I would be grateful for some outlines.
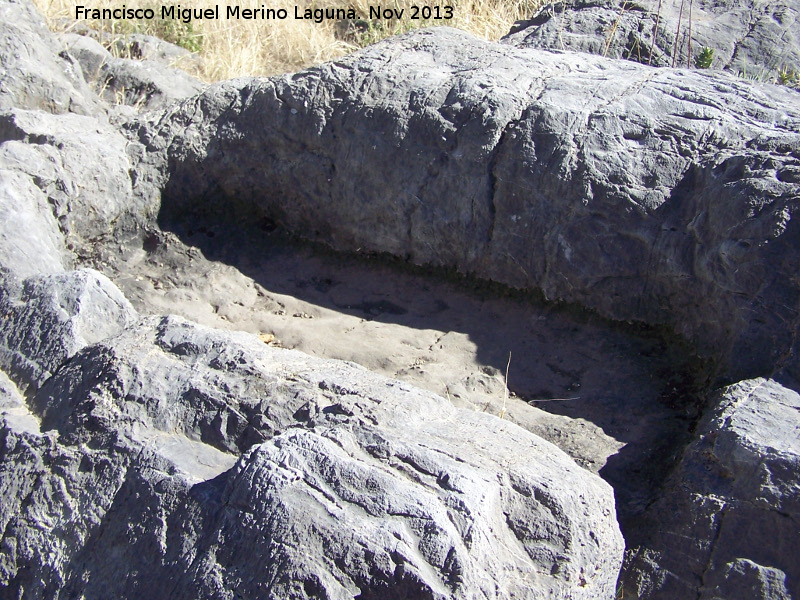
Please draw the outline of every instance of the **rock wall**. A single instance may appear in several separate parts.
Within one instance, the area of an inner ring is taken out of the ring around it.
[[[726,75],[656,69],[582,54],[553,54],[482,42],[455,30],[435,28],[388,40],[346,58],[290,76],[222,83],[136,127],[136,139],[146,146],[164,190],[161,216],[167,220],[203,212],[219,216],[263,214],[303,236],[345,251],[390,253],[414,263],[442,266],[521,288],[540,290],[548,300],[578,303],[613,319],[666,325],[694,343],[701,354],[719,359],[721,374],[731,379],[767,374],[782,366],[797,369],[798,291],[794,263],[800,232],[793,217],[800,197],[800,114],[796,91],[752,84]]]
[[[12,596],[38,598],[174,596],[192,598],[218,595],[281,598],[358,597],[500,598],[504,597],[613,598],[623,547],[610,486],[578,466],[554,446],[513,425],[488,415],[457,409],[442,398],[378,376],[354,365],[310,358],[299,353],[268,347],[252,335],[215,331],[172,317],[139,318],[111,282],[91,271],[74,271],[29,282],[21,296],[4,301],[7,316],[0,330],[4,355],[18,358],[2,364],[11,381],[29,393],[4,400],[15,412],[0,419],[1,525],[5,533],[0,551],[0,584]]]
[[[185,55],[158,49],[170,46],[187,54],[185,50],[166,43],[157,44],[157,39],[139,34],[130,34],[131,43],[126,47],[120,39],[115,39],[114,52],[123,56],[115,56],[96,40],[86,35],[64,33],[61,39],[68,53],[77,61],[85,78],[103,99],[112,104],[130,106],[138,110],[156,110],[175,100],[190,97],[200,92],[204,86],[203,82],[172,66],[172,60],[180,60]],[[139,57],[139,59],[129,59],[125,55]]]
[[[0,67],[2,71],[0,93],[0,111],[11,108],[38,109],[54,113],[65,113],[70,112],[87,115],[102,109],[102,105],[91,93],[75,60],[63,51],[62,47],[49,30],[43,18],[32,3],[25,1],[5,0],[0,6]]]
[[[800,531],[799,527],[800,493],[797,484],[800,449],[797,433],[800,395],[771,380],[759,379],[741,382],[720,390],[712,400],[713,409],[700,425],[697,440],[688,447],[679,466],[665,487],[664,495],[650,508],[652,537],[633,554],[622,583],[626,598],[698,598],[702,600],[761,598],[775,600],[800,597],[800,580],[797,576],[797,558],[800,554]]]
[[[703,49],[708,48],[713,54],[708,68],[724,70],[760,81],[776,81],[781,71],[790,72],[800,69],[800,12],[796,3],[790,0],[778,0],[768,3],[734,0],[645,0],[641,2],[589,0],[567,0],[545,4],[530,20],[518,22],[503,42],[519,47],[585,52],[613,58],[622,58],[654,66],[695,67]]]
[[[671,598],[782,599],[800,596],[797,517],[798,348],[797,212],[800,182],[800,116],[795,92],[714,74],[659,69],[582,54],[560,54],[482,42],[448,28],[415,32],[293,76],[222,83],[159,111],[165,96],[153,96],[150,116],[104,105],[28,3],[0,1],[0,264],[0,596],[17,598],[184,597],[322,598]],[[80,266],[99,252],[123,252],[153,235],[157,215],[163,220],[267,217],[304,237],[350,252],[385,252],[418,263],[448,267],[585,306],[614,319],[668,325],[717,362],[720,377],[775,376],[742,381],[713,393],[697,434],[648,513],[650,529],[629,543],[626,565],[617,585],[624,544],[615,518],[613,490],[554,446],[505,421],[452,406],[449,401],[351,365],[269,347],[253,336],[204,328],[173,316],[141,316],[107,277]]]
[[[0,596],[20,598],[181,597],[321,598],[613,598],[624,545],[615,517],[613,489],[555,447],[505,420],[456,408],[442,398],[375,375],[355,365],[317,359],[266,345],[255,336],[215,331],[172,317],[142,317],[108,278],[91,269],[74,269],[100,249],[123,251],[153,227],[158,208],[158,179],[136,166],[146,157],[143,145],[128,140],[111,124],[130,114],[110,107],[91,116],[74,114],[99,103],[76,70],[69,72],[57,90],[30,84],[14,95],[11,85],[0,121],[0,211],[5,217],[0,228],[0,560]],[[30,6],[4,2],[0,8],[20,21],[2,31],[4,48],[18,48],[20,33],[42,27]],[[12,61],[3,75],[37,81],[34,65]],[[57,46],[44,31],[42,47]],[[46,59],[60,65],[55,48]]]

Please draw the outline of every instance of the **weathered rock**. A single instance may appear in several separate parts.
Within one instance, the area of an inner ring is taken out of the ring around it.
[[[757,379],[738,383],[722,390],[713,400],[714,410],[699,427],[698,439],[687,448],[679,467],[666,486],[664,495],[648,510],[653,521],[652,536],[637,548],[623,579],[625,598],[668,599],[696,597],[702,600],[774,600],[800,597],[800,460],[800,395],[771,380]]]
[[[101,43],[92,37],[73,33],[64,33],[59,36],[59,39],[70,56],[74,58],[79,65],[87,82],[92,83],[100,79],[101,75],[101,69],[106,62],[113,60],[113,56]]]
[[[0,110],[12,108],[38,109],[53,113],[75,112],[81,114],[91,114],[101,109],[100,105],[83,79],[80,68],[63,49],[48,29],[42,17],[30,1],[2,0],[0,4]]]
[[[9,409],[24,406],[24,401],[16,385],[8,377],[3,371],[0,371],[0,409]]]
[[[104,276],[92,270],[79,270],[59,274],[27,278],[18,287],[8,280],[0,290],[0,312],[6,317],[0,324],[0,366],[22,388],[39,386],[70,357],[83,347],[118,333],[138,318],[138,314],[117,288]]]
[[[792,345],[797,337],[800,294],[795,267],[800,229],[793,218],[800,196],[800,115],[794,91],[751,84],[726,75],[663,70],[581,54],[560,55],[483,42],[455,30],[435,27],[388,40],[344,59],[286,77],[225,82],[139,126],[136,136],[147,146],[164,188],[161,218],[166,222],[208,214],[215,220],[237,213],[251,219],[263,214],[303,236],[345,251],[385,252],[418,264],[442,265],[514,286],[541,290],[548,299],[580,303],[614,319],[666,324],[696,344],[700,352],[719,359],[722,373],[739,377],[798,363]]]
[[[67,51],[48,29],[42,17],[31,3],[14,0],[1,0],[0,10],[0,111],[14,108],[43,110],[52,113],[71,112],[86,115],[102,113],[106,109],[85,81],[90,81],[103,99],[112,104],[126,104],[148,109],[161,107],[168,102],[197,94],[204,84],[181,70],[165,66],[166,60],[177,61],[188,52],[165,42],[156,44],[148,35],[125,40],[128,56],[136,55],[153,60],[131,60],[127,58],[115,58],[95,40],[74,34],[61,35]]]
[[[243,597],[306,598],[396,597],[463,598],[613,598],[622,549],[610,488],[551,445],[509,423],[484,414],[458,410],[443,399],[344,363],[314,359],[295,352],[270,348],[253,336],[209,330],[175,318],[149,318],[106,341],[84,348],[63,365],[38,392],[32,403],[49,433],[21,432],[6,422],[2,430],[2,480],[16,482],[3,488],[1,520],[6,532],[0,552],[0,576],[7,588],[28,598],[93,597],[99,592],[131,598],[145,591],[186,598],[236,593]],[[228,471],[238,452],[248,449]]]
[[[67,248],[87,255],[94,244],[120,236],[132,235],[154,218],[158,197],[146,183],[131,176],[131,171],[142,151],[141,146],[130,142],[105,121],[78,115],[51,115],[37,111],[14,110],[0,113],[0,168],[26,175],[44,195],[57,222]],[[16,189],[16,194],[39,195],[27,185]],[[23,202],[41,205],[41,201],[30,198]]]
[[[712,68],[723,69],[752,78],[775,81],[781,69],[796,69],[800,64],[800,12],[796,3],[790,0],[780,0],[764,3],[753,0],[697,0],[690,2],[678,0],[649,0],[634,3],[620,0],[567,0],[548,4],[528,21],[520,22],[502,42],[521,47],[587,52],[614,58],[624,58],[656,66],[680,66],[694,68],[701,51],[707,47],[713,51]]]
[[[102,92],[103,98],[110,102],[131,105],[140,110],[153,110],[175,101],[193,96],[200,92],[207,85],[179,69],[167,67],[158,62],[145,60],[113,59],[102,66],[100,79],[95,83]]]
[[[92,526],[97,527],[103,514],[107,511],[125,476],[125,465],[115,464],[107,459],[104,452],[59,444],[56,432],[45,434],[19,430],[5,418],[0,416],[0,477],[4,483],[0,491],[0,526],[5,532],[0,547],[0,589],[5,597],[58,598],[63,587],[65,576],[69,570],[70,548],[89,537]]]
[[[44,194],[35,184],[31,177],[18,172],[0,168],[0,276],[22,279],[35,274],[62,271],[70,262],[61,233]]]
[[[442,265],[594,308],[606,316],[668,325],[720,362],[720,373],[731,376],[797,368],[799,282],[797,275],[800,112],[791,91],[758,86],[727,76],[664,70],[577,54],[559,55],[478,41],[444,28],[393,39],[349,58],[292,76],[221,84],[128,128],[139,140],[129,144],[107,123],[73,115],[56,116],[16,109],[0,114],[0,268],[0,529],[0,595],[31,598],[132,597],[418,598],[612,598],[622,549],[610,488],[539,438],[485,414],[458,410],[443,399],[357,368],[268,347],[255,337],[209,330],[173,317],[140,318],[113,284],[93,271],[60,272],[78,258],[125,249],[117,242],[152,222],[163,186],[163,219],[265,216],[341,250],[387,252],[421,264]],[[651,534],[636,530],[623,593],[650,598],[786,598],[798,595],[796,394],[764,379],[731,387],[711,403],[717,407],[651,511]],[[111,64],[99,49],[86,46],[85,69]],[[31,65],[10,62],[9,72],[33,73]]]
[[[72,264],[76,254],[87,256],[97,242],[137,235],[143,225],[153,220],[157,203],[155,189],[131,174],[143,148],[124,139],[107,121],[101,103],[86,85],[77,65],[47,29],[42,18],[31,3],[2,0],[0,34],[0,170],[4,175],[0,185],[0,208],[6,215],[0,228],[0,272],[22,279],[34,274],[60,271]],[[47,113],[100,113],[98,118],[73,114]]]
[[[178,66],[187,62],[196,63],[200,61],[199,57],[183,47],[176,45],[154,36],[134,33],[122,36],[118,36],[113,40],[112,45],[118,56],[138,60],[145,60],[162,62],[167,66]]]
[[[150,110],[160,108],[170,102],[196,95],[206,86],[202,82],[183,71],[165,65],[163,60],[139,60],[115,57],[98,42],[91,38],[75,34],[64,34],[62,39],[68,52],[75,58],[82,68],[84,76],[94,87],[98,94],[108,103],[130,105],[140,110]],[[140,57],[146,52],[146,56],[171,56],[163,48],[159,51],[152,42],[145,46],[145,40],[130,42]]]
[[[7,426],[23,432],[32,432],[36,433],[40,431],[40,426],[39,419],[32,414],[28,408],[21,392],[14,382],[0,369],[0,421],[5,421]]]

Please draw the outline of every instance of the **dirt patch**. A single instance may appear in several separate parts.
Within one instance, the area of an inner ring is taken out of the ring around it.
[[[93,265],[108,274],[142,313],[175,313],[207,325],[258,334],[264,343],[300,350],[315,356],[345,360],[443,395],[457,406],[501,415],[561,447],[582,466],[601,475],[615,487],[620,521],[625,536],[635,535],[638,517],[653,499],[677,452],[683,448],[698,414],[697,388],[703,368],[679,342],[651,329],[611,323],[578,308],[548,304],[501,287],[430,272],[375,257],[344,256],[293,240],[270,226],[244,230],[223,225],[175,226],[173,232],[154,232],[140,248],[100,251]]]

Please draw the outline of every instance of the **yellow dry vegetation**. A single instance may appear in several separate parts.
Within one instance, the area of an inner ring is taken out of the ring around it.
[[[339,57],[384,38],[413,28],[443,25],[459,28],[485,39],[495,40],[505,35],[516,20],[531,18],[544,0],[443,0],[439,3],[428,1],[427,6],[453,6],[453,19],[410,19],[412,5],[420,7],[427,5],[417,0],[396,0],[391,3],[379,0],[331,0],[327,3],[303,0],[260,0],[251,4],[237,4],[242,8],[257,9],[262,7],[287,10],[288,17],[284,19],[225,19],[226,6],[236,6],[236,0],[220,3],[220,19],[196,20],[186,23],[178,19],[161,19],[161,5],[149,0],[128,0],[128,8],[153,8],[156,16],[150,20],[75,20],[75,4],[101,9],[120,9],[126,0],[34,0],[53,30],[66,31],[86,26],[114,35],[141,33],[154,35],[198,53],[203,58],[192,65],[180,65],[202,79],[209,82],[249,75],[270,75],[295,71]],[[357,17],[353,20],[323,20],[295,19],[296,6],[302,16],[306,9],[354,9]],[[404,11],[402,19],[386,20],[369,18],[369,5]],[[185,0],[179,3],[181,8],[207,9],[216,6],[211,0]]]

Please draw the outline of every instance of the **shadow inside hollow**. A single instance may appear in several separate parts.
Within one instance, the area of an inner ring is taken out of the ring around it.
[[[475,360],[502,383],[510,353],[508,388],[519,398],[544,411],[591,422],[624,446],[601,467],[599,474],[615,488],[619,521],[630,547],[639,519],[687,442],[699,412],[703,368],[681,342],[662,331],[634,325],[612,323],[578,307],[557,305],[498,285],[456,276],[443,270],[421,269],[387,257],[348,256],[296,240],[280,231],[270,220],[263,220],[256,226],[198,221],[196,216],[161,226],[174,233],[187,245],[199,248],[207,258],[234,267],[272,293],[291,296],[313,305],[368,321],[399,325],[413,330],[464,333],[475,348]],[[441,336],[440,352],[448,351]]]

